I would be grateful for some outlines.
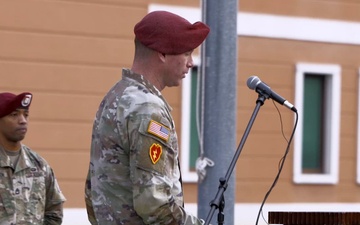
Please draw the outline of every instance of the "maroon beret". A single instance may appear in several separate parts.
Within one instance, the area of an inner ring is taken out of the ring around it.
[[[165,11],[154,11],[146,15],[140,22],[135,25],[134,30],[135,36],[141,43],[149,48],[164,54],[181,54],[194,49],[200,45],[205,39],[210,31],[210,28],[206,24],[199,22],[192,24],[185,19],[175,14]]]
[[[17,109],[19,108],[23,108],[28,109],[31,103],[32,98],[32,94],[28,92],[25,92],[18,95],[12,94],[13,93],[3,92],[5,93],[0,93],[0,118],[1,118],[11,113]]]

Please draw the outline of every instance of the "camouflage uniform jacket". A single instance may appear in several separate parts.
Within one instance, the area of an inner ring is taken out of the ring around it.
[[[56,225],[62,223],[63,213],[63,202],[66,200],[60,190],[52,169],[44,159],[26,146],[22,145],[18,162],[15,169],[9,158],[2,147],[0,147],[0,224],[3,225],[38,225],[42,224],[49,225]]]
[[[93,128],[90,164],[85,190],[85,198],[89,220],[94,225],[104,225],[113,224],[130,225],[157,224],[161,225],[174,224],[202,224],[199,219],[187,213],[183,207],[183,196],[178,157],[178,142],[174,122],[170,113],[171,109],[159,91],[142,76],[123,68],[123,79],[113,86],[101,103],[96,116]]]

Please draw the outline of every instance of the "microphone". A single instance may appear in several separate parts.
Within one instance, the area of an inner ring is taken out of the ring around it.
[[[283,105],[295,112],[297,112],[297,109],[290,103],[285,99],[276,93],[277,92],[272,91],[270,87],[259,79],[257,76],[250,76],[247,81],[247,85],[250,89],[254,90],[258,93],[263,95],[267,98],[270,98],[282,105]]]

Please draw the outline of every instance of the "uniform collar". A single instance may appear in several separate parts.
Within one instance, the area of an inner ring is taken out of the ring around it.
[[[31,161],[29,157],[27,148],[26,146],[22,144],[18,162],[16,168],[15,172],[17,172],[23,170],[27,168],[34,167],[34,165]],[[1,145],[0,147],[0,167],[11,167],[11,163],[10,159]]]
[[[10,159],[6,153],[5,149],[1,146],[0,147],[0,167],[11,167],[11,163]]]
[[[132,79],[140,83],[146,87],[151,93],[157,96],[162,99],[165,104],[169,110],[169,111],[173,111],[172,110],[171,106],[170,106],[162,95],[160,91],[152,84],[147,80],[146,80],[144,76],[140,74],[138,74],[134,72],[129,69],[123,68],[122,72],[123,76],[123,78],[127,78]]]

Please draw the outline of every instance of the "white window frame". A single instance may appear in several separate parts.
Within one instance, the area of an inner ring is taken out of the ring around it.
[[[180,151],[181,159],[182,180],[185,182],[198,182],[198,177],[196,172],[190,171],[190,127],[191,95],[191,80],[192,70],[190,69],[187,75],[182,81],[182,89],[181,112],[181,147]],[[200,58],[197,56],[193,56],[194,67],[196,65],[199,69],[200,63]]]
[[[294,155],[294,176],[293,178],[295,183],[322,184],[334,184],[338,183],[339,165],[339,150],[340,128],[341,84],[340,74],[341,70],[340,65],[328,64],[298,63],[296,66],[296,85],[295,100],[299,116],[299,123],[295,134]],[[326,124],[330,127],[326,128],[329,132],[325,138],[325,149],[329,151],[325,160],[327,172],[323,174],[306,174],[302,173],[302,154],[303,110],[304,82],[304,76],[309,73],[317,74],[327,76],[326,81],[329,88],[327,95],[326,101],[329,101],[327,105],[328,109],[324,110],[328,113]]]

